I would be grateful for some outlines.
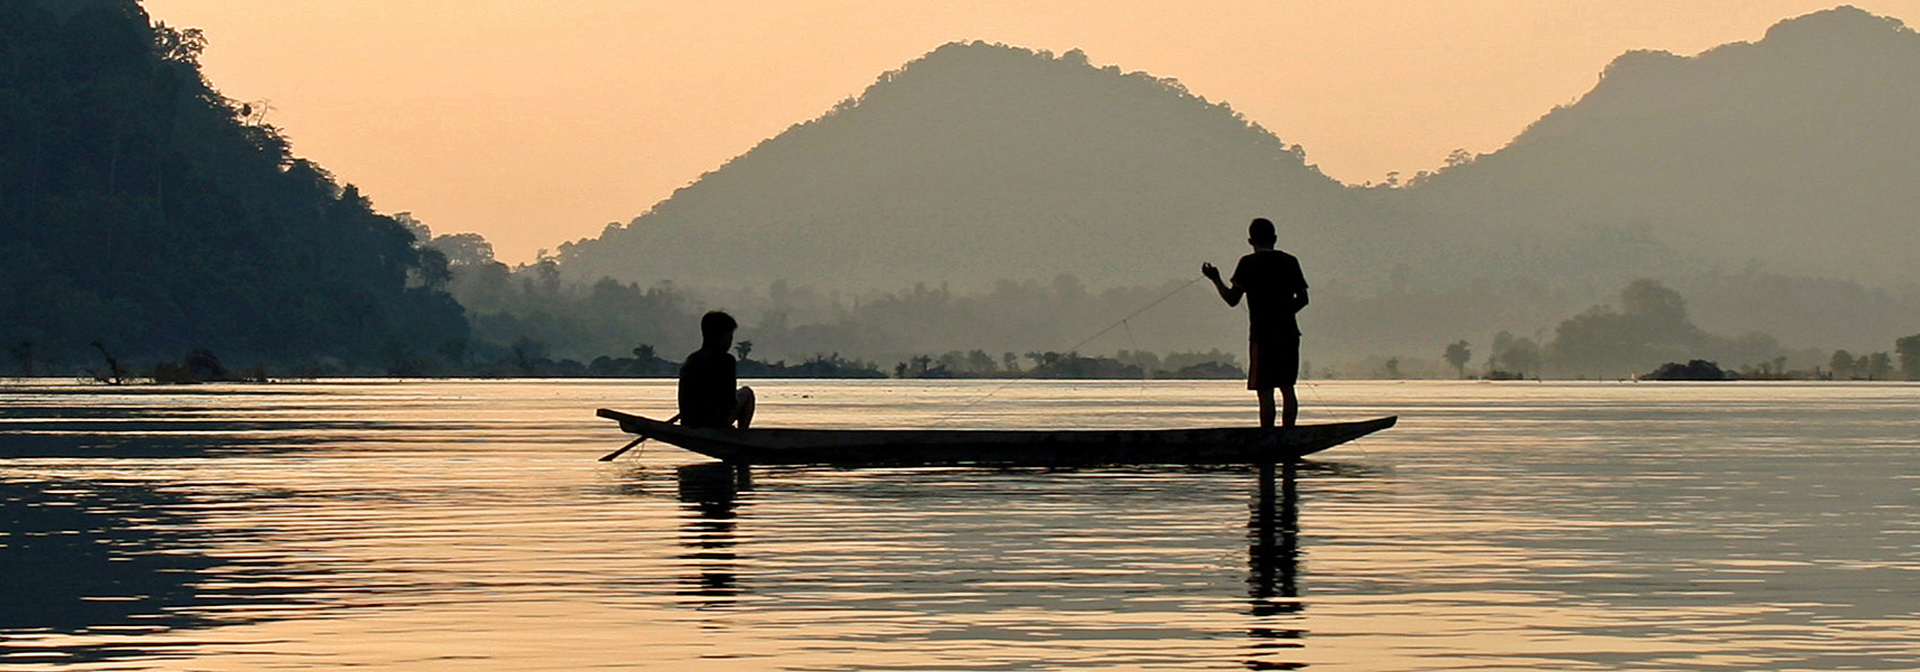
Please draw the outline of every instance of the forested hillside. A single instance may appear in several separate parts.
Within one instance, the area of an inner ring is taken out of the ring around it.
[[[225,98],[202,77],[196,59],[207,42],[200,33],[153,23],[135,0],[10,0],[0,3],[0,290],[0,335],[13,355],[9,364],[52,372],[100,361],[96,341],[129,364],[180,358],[192,349],[209,349],[234,366],[307,364],[339,370],[417,370],[433,358],[464,351],[467,326],[460,307],[440,289],[447,276],[444,257],[417,249],[413,235],[392,218],[376,213],[365,196],[293,153],[281,131],[261,121],[258,109]]]
[[[225,98],[200,75],[201,34],[153,23],[134,0],[10,0],[0,3],[0,326],[11,369],[62,373],[100,365],[111,351],[136,368],[208,349],[236,367],[265,362],[283,371],[531,373],[658,370],[693,346],[696,315],[712,307],[736,311],[756,355],[775,361],[872,360],[882,367],[942,354],[1015,354],[1240,351],[1245,319],[1190,284],[1202,260],[1224,265],[1246,251],[1243,224],[1256,215],[1279,222],[1281,246],[1302,258],[1315,298],[1302,317],[1306,358],[1337,376],[1467,372],[1453,357],[1477,343],[1488,370],[1623,376],[1672,357],[1715,356],[1730,366],[1811,367],[1832,347],[1873,353],[1920,328],[1920,279],[1908,258],[1920,244],[1920,188],[1920,36],[1896,20],[1845,7],[1782,21],[1762,38],[1689,56],[1634,51],[1607,66],[1590,94],[1548,113],[1497,153],[1454,156],[1444,168],[1385,185],[1343,185],[1318,172],[1303,149],[1170,79],[1093,64],[1078,50],[1060,54],[979,42],[944,44],[819,116],[765,141],[599,237],[560,245],[558,256],[515,269],[497,263],[478,234],[431,237],[423,224],[378,214],[365,196],[294,153],[258,107]],[[1668,291],[1688,309],[1664,342],[1632,342],[1647,323],[1620,287]]]
[[[1661,51],[1628,52],[1607,65],[1595,87],[1578,101],[1548,113],[1499,151],[1447,169],[1406,190],[1403,208],[1419,227],[1449,232],[1462,259],[1495,258],[1518,271],[1567,273],[1606,267],[1633,274],[1668,274],[1714,268],[1727,273],[1749,269],[1897,286],[1920,281],[1912,255],[1920,246],[1920,123],[1920,35],[1896,19],[1842,7],[1779,22],[1758,41],[1727,44],[1690,57]]]
[[[1058,55],[984,43],[950,43],[882,77],[860,95],[763,143],[597,238],[561,246],[563,272],[583,282],[600,277],[728,287],[762,287],[774,280],[839,289],[892,289],[920,281],[970,286],[1071,274],[1095,288],[1186,277],[1196,261],[1238,248],[1237,224],[1261,214],[1280,222],[1282,246],[1299,254],[1316,276],[1371,291],[1389,286],[1394,273],[1419,286],[1455,287],[1493,277],[1575,283],[1596,297],[1632,277],[1754,270],[1896,286],[1916,281],[1909,252],[1919,246],[1920,125],[1920,36],[1897,20],[1843,7],[1781,21],[1757,41],[1728,44],[1694,56],[1636,50],[1606,65],[1595,88],[1578,100],[1547,113],[1506,147],[1486,155],[1457,154],[1446,167],[1387,185],[1347,188],[1314,170],[1305,151],[1168,79],[1093,65],[1078,51]]]
[[[977,42],[946,44],[890,73],[821,117],[792,127],[694,182],[628,224],[610,225],[600,237],[560,247],[562,271],[588,283],[602,275],[647,283],[665,279],[696,286],[763,287],[775,280],[847,290],[893,290],[920,281],[979,287],[998,280],[1045,281],[1066,273],[1096,287],[1158,283],[1191,275],[1201,261],[1242,250],[1245,221],[1262,214],[1275,220],[1289,246],[1316,260],[1316,271],[1367,265],[1369,246],[1391,243],[1359,221],[1334,218],[1356,197],[1308,164],[1302,151],[1222,105],[1197,96],[1172,80],[1093,65],[1078,50],[1060,54]]]

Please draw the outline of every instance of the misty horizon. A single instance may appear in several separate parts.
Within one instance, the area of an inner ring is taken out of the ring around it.
[[[1379,358],[1429,362],[1447,343],[1490,343],[1502,332],[1545,345],[1556,326],[1611,304],[1630,282],[1657,280],[1687,299],[1693,326],[1679,351],[1745,338],[1742,358],[1817,363],[1825,349],[1876,351],[1913,330],[1914,276],[1901,251],[1915,245],[1906,214],[1920,209],[1902,176],[1919,171],[1920,138],[1895,110],[1920,110],[1916,35],[1898,20],[1846,7],[1779,21],[1758,41],[1731,43],[1690,56],[1648,51],[1617,56],[1585,97],[1549,111],[1496,153],[1455,153],[1444,169],[1370,186],[1348,186],[1318,170],[1304,147],[1173,79],[1096,63],[1079,48],[1058,54],[978,41],[948,43],[883,74],[859,95],[758,144],[627,223],[561,246],[555,264],[499,265],[480,234],[431,235],[430,220],[373,213],[372,198],[314,163],[294,158],[285,132],[262,119],[270,109],[207,92],[197,101],[209,116],[186,127],[146,100],[126,109],[162,111],[138,126],[85,115],[62,121],[90,143],[130,128],[143,139],[59,157],[56,165],[17,161],[0,180],[0,194],[24,193],[45,176],[71,176],[76,201],[163,212],[165,219],[80,218],[148,236],[153,220],[180,230],[178,242],[233,227],[202,244],[199,255],[280,229],[332,237],[336,250],[318,258],[277,241],[228,250],[233,267],[300,270],[287,296],[325,297],[324,313],[375,297],[383,307],[354,320],[300,314],[314,305],[276,301],[270,321],[239,300],[196,310],[222,286],[162,264],[137,272],[100,263],[116,252],[52,234],[94,225],[28,227],[22,232],[58,249],[50,275],[13,267],[25,289],[21,360],[62,351],[69,362],[92,356],[89,338],[150,357],[210,348],[239,356],[377,362],[405,372],[499,355],[528,338],[576,356],[619,355],[639,345],[671,346],[674,310],[637,318],[592,315],[597,282],[611,277],[619,295],[744,308],[743,321],[789,342],[762,342],[765,353],[901,358],[988,349],[1023,353],[1061,348],[1142,304],[1167,283],[1191,282],[1200,262],[1224,263],[1245,252],[1239,228],[1254,215],[1278,221],[1282,247],[1299,256],[1319,301],[1303,318],[1322,368]],[[1184,298],[1127,325],[1137,343],[1100,345],[1098,353],[1236,350],[1236,314]],[[157,27],[147,69],[161,78],[198,78],[205,33]],[[1065,281],[1071,298],[1023,318],[1017,301],[969,317],[968,306],[1005,288],[1054,287]],[[278,181],[316,204],[236,220],[213,201],[183,202],[214,184],[241,203],[283,201]],[[192,156],[195,170],[166,172],[171,147],[206,147],[210,138],[261,151],[260,160]],[[883,317],[871,307],[941,295],[951,316]],[[345,330],[292,351],[284,331],[304,320]],[[344,291],[326,272],[364,262],[366,287]],[[12,198],[52,224],[86,213]],[[782,307],[774,287],[840,299]],[[271,165],[294,167],[278,176],[232,178]],[[129,0],[86,0],[85,5],[139,7]],[[259,283],[225,290],[260,294]]]

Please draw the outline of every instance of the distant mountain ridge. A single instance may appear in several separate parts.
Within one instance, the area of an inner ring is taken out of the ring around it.
[[[1499,151],[1441,172],[1406,192],[1403,207],[1426,228],[1494,240],[1578,235],[1583,228],[1630,232],[1667,248],[1671,255],[1642,272],[1671,272],[1690,265],[1736,270],[1753,263],[1772,271],[1888,283],[1920,281],[1911,259],[1920,240],[1920,88],[1920,36],[1899,21],[1846,6],[1780,22],[1760,42],[1727,44],[1690,58],[1659,51],[1634,51],[1612,61],[1591,93],[1544,116]]]
[[[560,248],[568,276],[747,288],[780,279],[838,289],[896,288],[916,281],[970,283],[1074,274],[1093,286],[1150,283],[1188,275],[1199,260],[1226,261],[1241,249],[1239,223],[1261,214],[1280,222],[1283,246],[1302,255],[1311,276],[1365,288],[1404,282],[1451,284],[1491,275],[1569,279],[1608,289],[1625,277],[1748,268],[1894,284],[1919,280],[1906,258],[1920,241],[1919,213],[1920,119],[1920,37],[1899,21],[1844,6],[1780,22],[1760,42],[1728,44],[1693,57],[1638,50],[1615,59],[1589,94],[1540,118],[1508,146],[1393,189],[1342,186],[1306,162],[1304,150],[1163,78],[1090,65],[1082,52],[1055,55],[980,42],[947,44],[889,74],[821,118],[797,125],[689,185],[630,222]]]
[[[559,256],[569,276],[729,286],[762,286],[775,280],[840,288],[897,288],[917,281],[982,283],[1003,278],[1046,279],[1069,273],[1095,285],[1153,283],[1194,272],[1200,261],[1244,249],[1242,222],[1264,214],[1321,258],[1335,258],[1348,240],[1329,225],[1353,198],[1344,187],[1305,163],[1302,152],[1224,106],[1196,97],[1171,80],[1090,65],[1078,50],[1058,55],[975,41],[945,45],[891,73],[822,117],[793,127],[701,178],[625,226],[610,225],[599,238],[562,245]]]

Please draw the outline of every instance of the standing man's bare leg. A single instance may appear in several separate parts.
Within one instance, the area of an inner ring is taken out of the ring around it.
[[[1299,408],[1299,400],[1294,386],[1287,385],[1280,388],[1283,398],[1284,407],[1282,419],[1284,427],[1291,427],[1296,424]],[[1270,395],[1265,406],[1267,416],[1270,421],[1272,404]]]
[[[1275,420],[1275,407],[1274,390],[1270,388],[1256,390],[1260,408],[1260,420],[1262,428],[1273,428]]]

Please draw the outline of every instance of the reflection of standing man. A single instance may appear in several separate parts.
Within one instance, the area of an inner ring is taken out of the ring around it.
[[[1250,372],[1248,388],[1256,392],[1259,400],[1261,427],[1274,427],[1275,413],[1274,390],[1279,388],[1284,400],[1283,426],[1294,426],[1298,412],[1298,400],[1294,388],[1298,374],[1300,337],[1295,314],[1308,304],[1307,284],[1297,259],[1288,253],[1274,249],[1277,238],[1272,221],[1258,217],[1250,223],[1248,241],[1255,251],[1240,259],[1230,281],[1223,282],[1217,268],[1204,262],[1201,273],[1213,282],[1220,296],[1230,306],[1237,306],[1243,294],[1247,299],[1250,327]]]

